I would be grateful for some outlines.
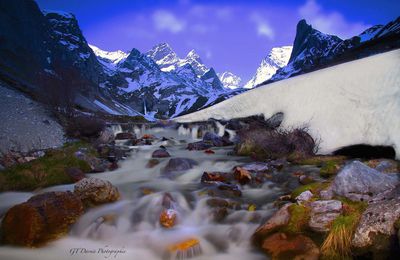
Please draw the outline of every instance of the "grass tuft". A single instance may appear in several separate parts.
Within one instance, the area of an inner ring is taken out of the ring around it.
[[[322,259],[352,259],[351,254],[351,244],[352,238],[360,218],[363,212],[367,206],[365,202],[354,202],[347,199],[341,199],[344,209],[344,213],[333,221],[331,229],[321,247]]]

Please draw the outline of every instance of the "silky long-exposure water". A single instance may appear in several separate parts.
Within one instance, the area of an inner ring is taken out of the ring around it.
[[[251,246],[251,236],[256,228],[273,212],[273,202],[283,191],[275,184],[268,181],[256,188],[241,186],[242,196],[235,198],[230,197],[222,198],[233,202],[236,206],[228,211],[226,217],[221,220],[216,220],[216,212],[209,202],[211,198],[207,193],[206,187],[200,181],[203,172],[208,171],[230,172],[234,166],[249,162],[249,158],[227,155],[232,151],[232,147],[214,148],[215,154],[207,154],[202,151],[190,151],[186,149],[187,143],[195,141],[199,136],[197,127],[186,129],[182,127],[178,129],[134,127],[133,131],[139,136],[150,133],[160,139],[151,145],[132,147],[130,157],[120,163],[120,168],[114,171],[89,175],[93,177],[108,180],[118,187],[121,194],[120,201],[88,210],[73,227],[68,236],[37,249],[24,249],[4,246],[0,248],[0,259],[100,259],[104,258],[117,259],[184,259],[190,257],[194,259],[265,259],[264,255]],[[166,147],[172,158],[182,157],[196,160],[197,166],[181,174],[169,179],[161,173],[170,158],[160,159],[160,163],[151,169],[146,166],[151,157],[152,152],[162,145]],[[13,205],[24,201],[35,193],[8,193],[0,194],[2,212]],[[171,228],[164,228],[160,223],[160,216],[165,208],[165,200],[169,201],[169,209],[176,213],[176,225]],[[73,185],[62,185],[48,188],[40,191],[73,190]],[[215,133],[224,134],[223,129],[215,129]],[[121,131],[120,127],[114,127],[114,131]],[[163,142],[160,137],[165,137],[169,139]]]

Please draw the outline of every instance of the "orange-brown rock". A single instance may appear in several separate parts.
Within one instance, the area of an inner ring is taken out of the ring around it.
[[[3,243],[23,246],[34,247],[55,239],[67,233],[70,225],[76,222],[79,216],[83,214],[83,206],[81,201],[76,195],[68,191],[66,192],[48,192],[34,196],[24,203],[15,206],[8,210],[2,222]]]
[[[229,180],[228,175],[228,173],[220,172],[204,172],[201,178],[201,182],[226,182]]]
[[[234,172],[234,176],[235,180],[239,182],[242,185],[244,185],[250,182],[252,179],[251,173],[247,170],[243,168],[239,167],[236,167]]]
[[[319,248],[315,244],[310,238],[303,235],[294,235],[290,236],[283,233],[275,233],[264,240],[262,245],[262,249],[275,260],[293,259],[294,260],[318,260],[320,255]]]
[[[175,226],[177,218],[177,212],[171,209],[163,209],[160,215],[159,221],[161,226],[165,228],[171,228]]]

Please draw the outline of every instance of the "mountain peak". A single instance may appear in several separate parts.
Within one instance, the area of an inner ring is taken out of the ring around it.
[[[283,46],[279,47],[272,48],[268,55],[261,61],[261,63],[252,79],[245,84],[244,88],[252,88],[270,79],[275,74],[277,70],[287,65],[291,56],[293,46]]]
[[[146,53],[146,55],[152,59],[160,66],[161,70],[166,71],[170,71],[175,69],[176,67],[176,63],[179,62],[179,58],[175,52],[173,50],[168,43],[162,43],[155,45],[151,50]]]
[[[217,74],[221,82],[225,88],[233,89],[240,88],[241,86],[241,78],[231,72],[227,71],[225,71],[225,72]]]
[[[186,59],[189,59],[196,60],[202,63],[202,62],[198,53],[193,49],[187,54]]]

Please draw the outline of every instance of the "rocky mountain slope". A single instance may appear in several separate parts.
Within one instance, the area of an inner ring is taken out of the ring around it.
[[[291,55],[292,50],[292,46],[283,46],[281,47],[277,47],[272,49],[268,55],[268,56],[263,59],[260,65],[252,79],[244,85],[244,88],[250,89],[268,80],[275,74],[277,70],[286,66],[288,62]]]
[[[205,66],[198,55],[193,51],[189,52],[185,59],[180,59],[167,44],[159,44],[146,54],[134,49],[128,54],[121,51],[113,52],[106,52],[94,46],[89,46],[79,27],[78,23],[74,15],[62,12],[41,11],[34,1],[17,0],[9,3],[0,2],[3,11],[0,16],[1,26],[0,38],[4,40],[0,52],[0,68],[1,76],[19,83],[19,88],[39,97],[47,91],[43,85],[50,78],[57,79],[61,82],[74,82],[76,90],[74,101],[80,108],[114,114],[143,115],[148,118],[161,117],[172,117],[189,111],[195,111],[217,100],[221,95],[225,95],[227,91],[223,86],[214,70]],[[65,85],[64,90],[58,90],[56,86],[51,92],[60,93],[72,91],[72,86]],[[64,73],[72,69],[77,73]]]
[[[287,66],[280,69],[272,77],[270,82],[285,79],[297,75],[340,63],[349,61],[369,56],[400,47],[400,17],[384,25],[376,25],[366,30],[359,35],[345,40],[343,40],[336,36],[323,33],[315,29],[304,20],[300,21],[297,26],[297,30],[292,52]]]

